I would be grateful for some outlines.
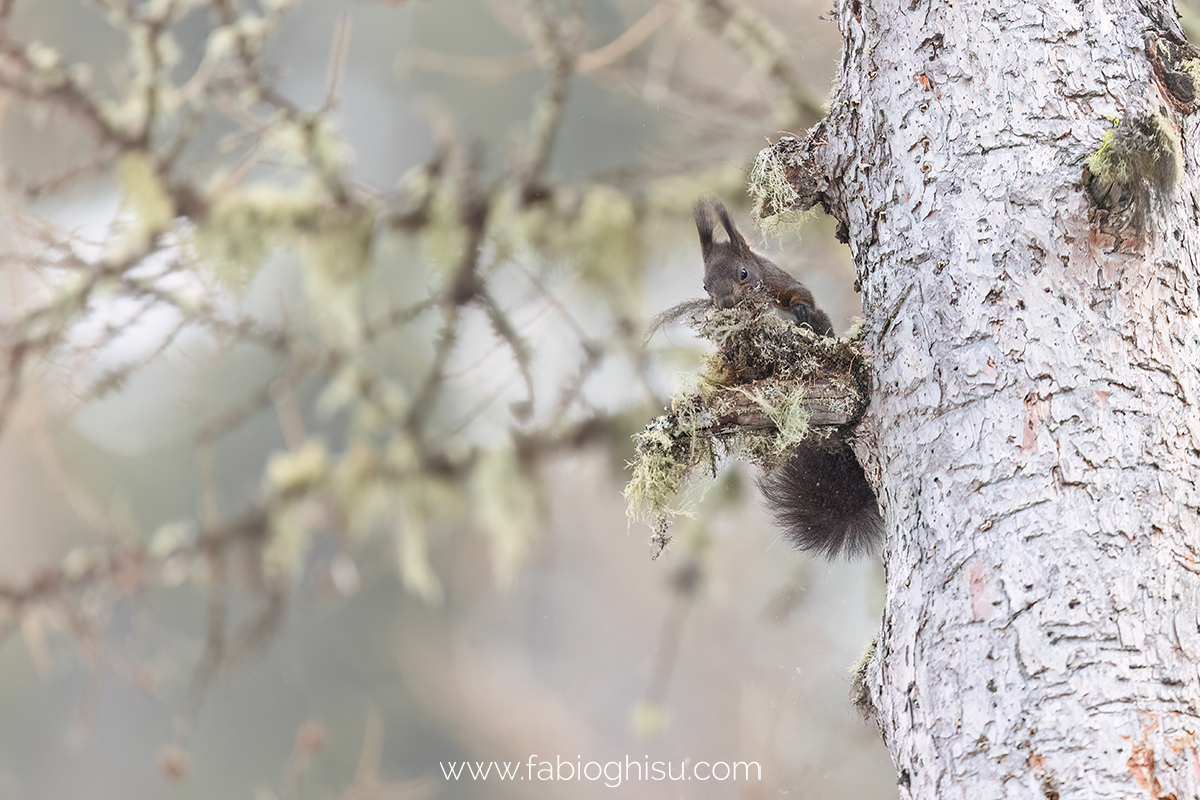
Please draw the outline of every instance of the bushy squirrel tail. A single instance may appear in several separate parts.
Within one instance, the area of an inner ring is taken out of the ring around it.
[[[884,527],[877,500],[853,451],[843,439],[835,436],[827,442],[807,442],[801,445],[788,460],[758,480],[768,508],[784,531],[785,538],[800,550],[818,553],[829,559],[866,555],[876,550],[884,538]]]

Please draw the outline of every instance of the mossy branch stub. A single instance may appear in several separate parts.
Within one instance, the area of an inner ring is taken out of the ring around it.
[[[717,458],[738,455],[768,470],[778,464],[801,442],[830,435],[835,430],[855,423],[866,407],[867,395],[864,379],[866,360],[857,340],[827,338],[789,322],[765,304],[744,303],[732,309],[710,308],[704,318],[694,318],[696,332],[718,346],[691,381],[676,394],[669,412],[656,418],[635,436],[636,454],[630,466],[633,473],[625,491],[630,516],[644,519],[656,529],[653,543],[660,554],[670,540],[664,533],[679,510],[674,501],[701,464],[707,464],[714,475]]]

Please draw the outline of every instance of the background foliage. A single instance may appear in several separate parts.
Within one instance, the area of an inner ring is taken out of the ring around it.
[[[763,784],[623,787],[628,796],[762,796],[801,788],[850,796],[894,792],[885,751],[848,711],[846,670],[874,630],[879,600],[876,566],[809,563],[777,542],[741,472],[731,468],[696,504],[665,559],[651,563],[641,527],[627,528],[620,493],[631,437],[672,395],[675,369],[695,369],[700,348],[682,328],[642,341],[652,315],[704,291],[690,207],[700,193],[716,191],[744,210],[744,177],[765,137],[815,122],[834,70],[838,32],[812,3],[435,0],[345,3],[214,0],[0,1],[0,133],[4,170],[0,495],[5,511],[0,553],[0,797],[164,796],[506,797],[509,786],[444,782],[438,760],[562,757],[760,760]],[[776,256],[808,283],[843,331],[856,304],[847,257],[818,219]],[[580,784],[537,786],[538,796],[582,797],[613,790]]]

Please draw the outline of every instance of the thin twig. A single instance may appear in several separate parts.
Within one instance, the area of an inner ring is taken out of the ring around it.
[[[337,109],[337,93],[348,53],[352,24],[344,11],[339,14],[335,27],[327,71],[327,75],[325,99],[320,111],[321,113]]]

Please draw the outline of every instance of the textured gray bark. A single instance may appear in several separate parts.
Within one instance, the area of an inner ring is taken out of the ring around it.
[[[887,599],[878,650],[866,673],[880,728],[895,761],[902,798],[1191,798],[1200,795],[1197,589],[1200,494],[1200,319],[1198,313],[1197,121],[1187,104],[1171,100],[1148,55],[1147,35],[1183,37],[1171,4],[1130,2],[843,0],[838,15],[845,42],[840,84],[812,150],[825,175],[820,198],[841,221],[859,270],[875,378],[869,424],[878,435],[868,472],[877,476],[889,537],[886,550]],[[1144,181],[1131,208],[1105,219],[1086,193],[1084,166],[1116,118],[1133,119],[1157,111],[1182,143],[1184,173],[1160,192]]]

